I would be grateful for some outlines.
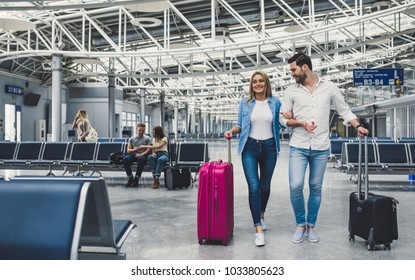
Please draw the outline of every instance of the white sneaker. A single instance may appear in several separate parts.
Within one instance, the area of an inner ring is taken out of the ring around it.
[[[265,240],[264,233],[262,232],[260,233],[255,233],[255,245],[259,247],[265,245]]]
[[[261,219],[261,227],[263,231],[266,231],[267,229],[267,225],[265,223],[264,219]]]

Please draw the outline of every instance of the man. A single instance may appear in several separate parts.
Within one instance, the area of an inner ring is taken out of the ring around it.
[[[139,149],[138,147],[141,145],[149,145],[151,142],[150,136],[144,135],[146,128],[145,123],[138,123],[137,125],[136,132],[137,136],[130,138],[128,144],[127,153],[123,159],[123,163],[126,173],[128,177],[128,181],[125,187],[138,187],[138,183],[142,173],[144,167],[147,161],[147,157],[149,153],[150,149],[148,148],[143,148]],[[131,165],[135,162],[137,162],[137,167],[135,177],[133,177],[132,172]]]
[[[295,79],[297,84],[289,87],[285,92],[283,106],[283,115],[286,119],[286,125],[294,128],[290,142],[289,171],[290,198],[296,220],[297,228],[292,238],[292,242],[301,244],[305,235],[310,242],[318,242],[320,238],[315,230],[315,226],[321,201],[323,180],[330,149],[329,132],[329,117],[331,105],[335,108],[344,121],[344,125],[351,125],[356,129],[359,137],[367,135],[369,131],[361,125],[344,100],[337,86],[330,81],[324,80],[313,73],[311,59],[303,53],[297,53],[288,60],[291,76]],[[303,191],[305,175],[307,167],[309,165],[309,195],[306,214]]]

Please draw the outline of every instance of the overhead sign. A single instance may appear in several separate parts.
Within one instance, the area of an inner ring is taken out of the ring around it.
[[[353,69],[353,76],[354,86],[394,86],[403,85],[404,79],[404,68],[394,68],[392,69]]]
[[[20,87],[7,85],[5,87],[5,91],[6,93],[22,95],[24,94],[24,89]]]

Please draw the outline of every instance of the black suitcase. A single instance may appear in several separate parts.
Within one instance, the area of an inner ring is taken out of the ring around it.
[[[176,166],[168,166],[170,167],[166,167],[164,172],[165,178],[165,187],[170,190],[173,190],[179,188],[188,188],[191,184],[191,173],[189,168],[184,168]]]
[[[365,189],[364,194],[361,189],[362,179],[362,141],[359,137],[358,181],[358,188],[357,192],[352,192],[349,198],[350,202],[349,225],[349,239],[354,241],[355,235],[364,239],[367,243],[367,248],[374,251],[375,245],[383,245],[385,249],[390,249],[391,243],[398,238],[397,213],[397,202],[394,198],[386,196],[378,195],[369,192],[368,164],[367,145],[367,136],[364,141],[364,159],[365,163],[364,166],[365,170],[363,174],[365,183]]]

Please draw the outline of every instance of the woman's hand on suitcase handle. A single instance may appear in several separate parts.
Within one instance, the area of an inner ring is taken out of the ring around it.
[[[228,132],[227,130],[224,134],[224,137],[228,140],[230,140],[232,137],[232,132],[230,129]]]

